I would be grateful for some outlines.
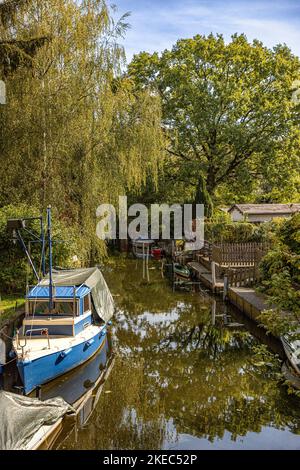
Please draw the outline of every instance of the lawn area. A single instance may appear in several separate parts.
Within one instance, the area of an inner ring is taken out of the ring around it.
[[[4,320],[8,318],[14,312],[16,308],[19,308],[24,305],[24,298],[16,296],[17,295],[3,295],[2,297],[1,295],[0,306],[0,323]]]

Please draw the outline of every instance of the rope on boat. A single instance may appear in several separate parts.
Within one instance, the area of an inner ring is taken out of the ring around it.
[[[4,363],[6,364],[2,364],[5,366],[13,362],[17,359],[17,356],[16,356],[7,362]]]
[[[1,330],[0,335],[1,336],[2,335],[11,340],[13,340],[13,337],[10,336],[5,333],[3,333],[5,332]]]

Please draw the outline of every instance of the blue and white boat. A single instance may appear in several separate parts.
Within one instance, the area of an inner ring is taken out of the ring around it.
[[[80,365],[92,357],[103,345],[106,339],[107,325],[114,312],[114,306],[113,299],[103,276],[98,268],[94,268],[67,270],[52,270],[51,262],[49,274],[39,281],[34,287],[30,289],[26,297],[26,312],[22,326],[16,334],[13,340],[13,345],[17,358],[17,365],[24,387],[24,393],[28,394],[37,387],[46,383]]]

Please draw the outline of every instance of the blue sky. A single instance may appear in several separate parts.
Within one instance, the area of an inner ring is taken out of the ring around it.
[[[122,43],[125,47],[128,61],[132,58],[133,54],[143,50],[150,52],[161,51],[172,46],[178,38],[192,37],[196,34],[222,33],[227,41],[234,32],[246,34],[249,40],[256,38],[262,41],[266,46],[271,47],[279,43],[286,43],[294,53],[300,56],[300,0],[177,0],[112,0],[117,7],[119,16],[128,11],[132,12],[129,21],[131,27]]]

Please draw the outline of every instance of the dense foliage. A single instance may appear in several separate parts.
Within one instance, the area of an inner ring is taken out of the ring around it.
[[[33,64],[33,59],[39,48],[43,46],[50,38],[45,36],[29,37],[25,37],[19,38],[15,29],[15,24],[18,13],[26,7],[30,0],[6,0],[0,3],[0,27],[1,31],[0,40],[0,68],[1,76],[5,77],[7,76],[21,66],[31,67]]]
[[[17,61],[7,77],[0,66],[0,79],[4,78],[7,90],[7,104],[0,107],[0,153],[1,157],[0,176],[0,207],[11,205],[19,207],[20,203],[35,207],[38,212],[44,212],[48,204],[52,205],[61,221],[77,234],[77,253],[81,262],[85,264],[98,262],[105,252],[105,245],[96,238],[96,209],[100,203],[114,203],[118,197],[132,189],[139,190],[148,176],[155,182],[161,155],[162,141],[160,107],[159,99],[145,91],[136,92],[129,80],[123,78],[124,50],[117,42],[127,29],[126,14],[118,21],[114,21],[111,9],[104,0],[85,1],[65,0],[29,0],[25,2],[14,2],[15,8],[7,9],[5,20],[0,23],[0,41],[20,42],[42,37],[49,38],[31,54],[30,68],[26,61]]]
[[[29,267],[26,257],[18,241],[14,243],[13,238],[13,233],[7,229],[7,220],[12,218],[33,217],[40,217],[39,209],[25,204],[19,204],[6,206],[0,209],[0,250],[1,256],[0,283],[1,287],[0,294],[5,292],[14,294],[24,290],[26,284],[31,284],[36,281],[32,271]],[[54,243],[53,262],[55,266],[74,267],[79,264],[76,255],[80,250],[80,241],[74,227],[70,227],[67,220],[60,219],[54,210],[53,219],[53,239]],[[30,252],[36,268],[40,276],[42,271],[41,258],[41,243],[28,243],[35,238],[28,233],[24,232],[23,235],[26,246]],[[40,226],[39,221],[27,222],[27,229],[39,237],[40,234]],[[46,249],[46,264],[48,267],[48,252]]]
[[[234,202],[253,197],[253,193],[259,198],[282,198],[283,194],[279,181],[283,182],[286,197],[291,197],[287,192],[288,187],[278,170],[283,167],[283,172],[297,187],[295,197],[299,196],[299,152],[299,113],[292,99],[293,85],[299,74],[299,61],[286,46],[278,46],[271,51],[258,41],[249,43],[244,35],[234,35],[227,45],[221,35],[205,37],[198,35],[193,38],[180,40],[170,50],[166,50],[160,55],[143,52],[135,56],[129,66],[129,76],[133,78],[138,89],[150,89],[161,97],[163,109],[163,125],[168,141],[165,149],[169,157],[166,161],[165,170],[173,180],[195,188],[204,183],[209,193],[219,202]]]
[[[300,319],[300,214],[296,214],[291,218],[284,221],[278,225],[276,232],[276,244],[273,250],[270,251],[261,262],[261,270],[263,277],[262,285],[264,290],[270,297],[270,304],[276,307],[262,315],[261,321],[267,325],[268,329],[274,333],[278,334],[282,334],[298,328],[298,323]],[[290,315],[283,319],[277,312],[281,310],[287,311]],[[293,324],[296,319],[297,323]]]

